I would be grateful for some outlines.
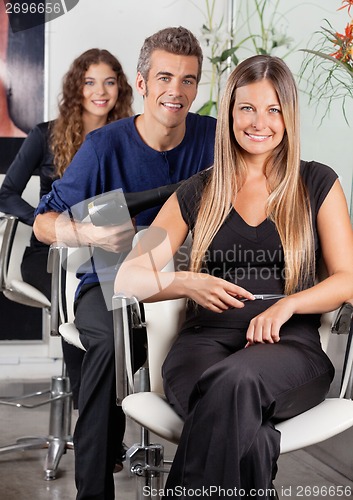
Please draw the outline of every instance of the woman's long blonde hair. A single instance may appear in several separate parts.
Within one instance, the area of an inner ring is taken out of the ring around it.
[[[132,89],[128,82],[120,63],[109,51],[95,48],[86,51],[76,58],[71,65],[63,80],[63,86],[61,98],[59,104],[59,114],[52,127],[50,141],[54,157],[55,175],[61,177],[84,140],[84,131],[82,115],[83,90],[85,75],[89,67],[93,64],[105,63],[110,66],[117,76],[117,83],[119,92],[117,101],[115,105],[108,115],[107,123],[132,115],[132,108],[133,94]]]
[[[285,293],[290,294],[303,287],[315,273],[314,246],[310,206],[306,189],[300,175],[299,117],[297,87],[289,69],[281,59],[272,56],[258,55],[249,58],[237,66],[229,77],[218,115],[215,145],[215,155],[213,171],[203,195],[194,231],[194,238],[191,256],[191,271],[199,272],[202,268],[206,251],[230,212],[236,195],[246,179],[247,169],[242,150],[234,137],[232,116],[237,88],[265,79],[269,80],[273,85],[278,97],[285,126],[285,133],[282,141],[274,150],[266,162],[265,169],[270,191],[265,214],[275,223],[283,247],[285,259]]]

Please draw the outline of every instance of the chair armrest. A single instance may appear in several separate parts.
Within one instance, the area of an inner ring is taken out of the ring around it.
[[[353,304],[348,301],[343,304],[340,308],[333,323],[331,328],[331,332],[337,334],[349,334],[353,316]]]
[[[134,297],[127,297],[122,294],[115,294],[112,299],[113,309],[114,333],[115,360],[116,374],[116,401],[117,405],[121,406],[123,399],[129,394],[134,392],[134,379],[132,329],[144,326],[142,319],[138,300]]]
[[[332,325],[331,330],[332,333],[341,334],[347,334],[347,340],[345,353],[343,367],[340,393],[340,397],[352,398],[353,382],[353,345],[352,341],[353,331],[353,305],[352,301],[346,301],[340,308]]]
[[[18,219],[16,216],[4,214],[0,216],[0,221],[5,224],[2,241],[0,253],[0,291],[6,290],[8,271],[12,249],[18,223]]]
[[[48,273],[52,273],[51,282],[51,306],[50,329],[51,336],[60,336],[59,327],[65,320],[63,305],[64,278],[63,267],[63,263],[67,257],[67,247],[55,244],[52,244],[49,249],[47,268]]]

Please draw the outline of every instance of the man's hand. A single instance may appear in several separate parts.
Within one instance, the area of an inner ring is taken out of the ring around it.
[[[87,235],[87,239],[90,239],[89,243],[93,246],[99,247],[107,251],[116,253],[130,251],[132,246],[132,241],[135,235],[135,230],[130,221],[126,223],[118,226],[95,226],[89,222],[89,227],[85,227],[84,231]]]

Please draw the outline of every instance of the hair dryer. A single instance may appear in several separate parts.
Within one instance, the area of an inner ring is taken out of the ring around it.
[[[150,208],[163,204],[183,181],[177,183],[139,192],[127,193],[120,191],[113,191],[98,197],[88,204],[88,210],[92,223],[96,226],[115,225],[119,225],[143,211]]]

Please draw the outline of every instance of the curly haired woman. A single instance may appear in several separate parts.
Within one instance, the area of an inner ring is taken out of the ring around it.
[[[61,177],[88,133],[118,119],[132,115],[132,89],[119,61],[109,51],[93,48],[84,52],[74,60],[64,77],[58,117],[54,120],[36,125],[27,137],[9,169],[0,190],[0,210],[17,216],[22,223],[32,226],[34,221],[34,208],[21,197],[32,175],[40,175],[40,197],[50,192],[53,181]],[[24,281],[39,289],[49,300],[51,292],[51,276],[47,272],[48,246],[38,241],[32,233],[30,246],[25,249],[21,270]],[[68,369],[73,392],[75,406],[77,401],[77,395],[80,379],[80,369],[83,352],[67,343],[63,343],[64,358]]]

